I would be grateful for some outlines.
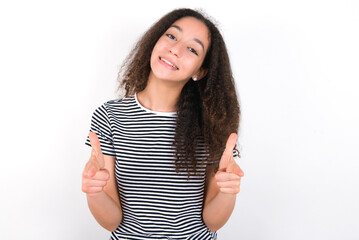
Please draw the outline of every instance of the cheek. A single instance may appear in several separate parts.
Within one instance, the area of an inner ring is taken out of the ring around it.
[[[156,43],[153,49],[155,50],[159,50],[163,49],[166,45],[166,41],[161,37]]]
[[[151,63],[156,60],[157,60],[157,56],[158,57],[161,46],[162,45],[158,44],[160,42],[157,42],[152,51],[150,60],[151,62]]]
[[[159,42],[158,40],[154,47],[151,54],[151,61],[152,61],[159,56],[160,52],[162,52],[165,46],[164,47],[163,40],[162,42],[160,38]]]
[[[184,62],[186,69],[192,73],[193,74],[194,74],[200,69],[202,62],[197,59],[190,58],[185,61]]]

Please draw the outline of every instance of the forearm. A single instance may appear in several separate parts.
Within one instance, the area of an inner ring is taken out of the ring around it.
[[[114,231],[122,221],[122,211],[121,206],[117,203],[108,195],[104,191],[94,194],[86,194],[89,208],[96,220],[100,225],[109,231]]]
[[[219,192],[204,208],[203,211],[203,218],[204,222],[209,229],[214,232],[215,231],[219,230],[227,222],[233,211],[235,204],[236,198],[236,194],[227,194]]]

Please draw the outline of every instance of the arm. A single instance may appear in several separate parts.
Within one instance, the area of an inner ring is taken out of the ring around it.
[[[114,231],[122,221],[122,211],[120,203],[114,171],[115,161],[115,157],[103,155],[99,147],[99,142],[98,144],[98,149],[94,151],[85,167],[82,177],[82,191],[86,193],[88,205],[91,212],[99,224],[106,229],[110,231]],[[91,143],[94,149],[93,139],[90,135]]]
[[[220,192],[220,190],[217,184],[213,170],[211,166],[207,168],[206,187],[204,204],[203,211],[203,219],[208,228],[213,232],[218,230],[223,227],[230,217],[234,208],[236,199],[236,194],[228,194]]]
[[[226,147],[219,164],[219,169],[215,175],[213,170],[214,166],[209,166],[207,167],[204,205],[202,214],[204,222],[211,231],[217,231],[227,222],[233,211],[235,204],[236,196],[239,192],[240,181],[244,174],[243,172],[236,163],[233,158],[233,149],[237,138],[236,134],[232,134],[228,139]]]

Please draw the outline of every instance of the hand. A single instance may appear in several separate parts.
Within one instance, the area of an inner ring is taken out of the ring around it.
[[[104,157],[101,150],[99,140],[95,132],[89,132],[89,136],[92,148],[91,156],[84,169],[82,176],[82,191],[88,194],[97,193],[102,192],[104,187],[109,179],[109,173],[107,169],[105,169],[105,164]]]
[[[215,177],[217,184],[220,188],[220,192],[224,193],[235,194],[239,193],[240,189],[240,183],[241,179],[244,175],[244,173],[238,165],[233,158],[233,150],[235,146],[237,138],[237,134],[232,133],[227,140],[226,147],[222,155],[221,159],[219,163],[219,169],[216,174]]]

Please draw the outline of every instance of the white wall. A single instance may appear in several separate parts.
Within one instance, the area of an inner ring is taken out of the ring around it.
[[[359,65],[359,5],[357,0],[247,1],[212,1],[205,0],[195,1],[10,1],[0,4],[0,38],[1,120],[0,239],[108,239],[109,234],[96,223],[87,207],[85,196],[81,191],[81,173],[91,151],[84,143],[89,129],[91,113],[103,102],[116,98],[116,75],[120,65],[134,43],[151,24],[164,14],[177,7],[200,7],[218,20],[228,47],[241,100],[243,113],[240,136],[243,157],[239,163],[245,173],[235,211],[226,226],[219,231],[219,239],[272,240],[326,239],[359,239],[359,174],[359,127],[358,95]]]

